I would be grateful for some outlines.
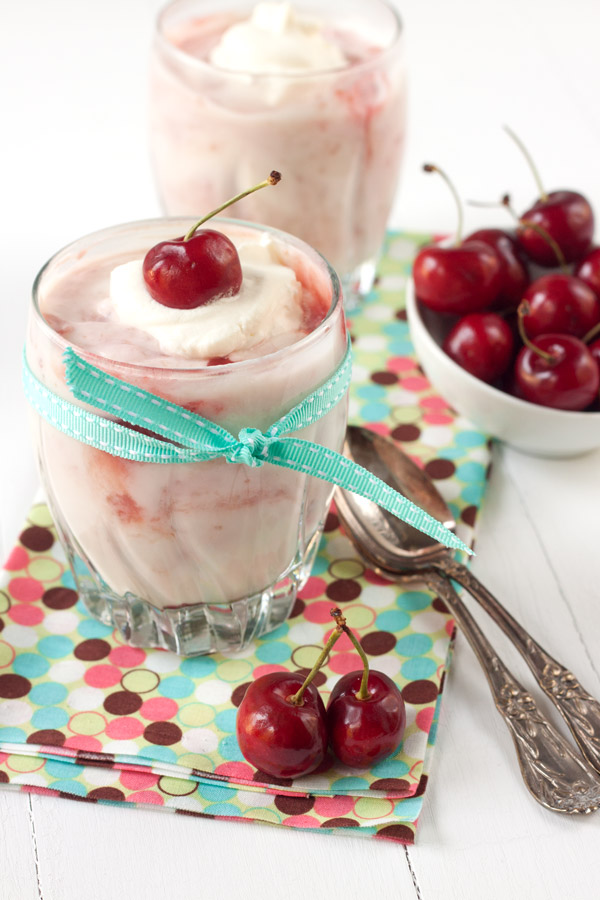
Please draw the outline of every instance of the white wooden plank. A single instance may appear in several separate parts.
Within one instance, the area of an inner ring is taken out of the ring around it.
[[[37,877],[35,851],[30,814],[29,796],[23,793],[9,790],[0,790],[0,900],[40,900]]]

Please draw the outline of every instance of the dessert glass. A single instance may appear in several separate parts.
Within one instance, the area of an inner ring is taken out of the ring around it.
[[[223,197],[231,196],[264,177],[265,170],[278,169],[284,177],[276,192],[263,191],[246,198],[233,209],[242,218],[266,223],[298,236],[324,255],[341,277],[346,301],[352,303],[370,288],[396,188],[405,134],[405,78],[400,19],[395,9],[384,0],[331,0],[326,4],[293,0],[297,13],[324,19],[331,34],[353,61],[345,67],[300,74],[254,74],[217,68],[204,56],[218,35],[234,22],[248,17],[256,0],[175,0],[160,13],[155,34],[150,77],[150,143],[155,177],[163,207],[168,215],[195,215],[216,207]]]
[[[180,464],[144,463],[116,457],[75,440],[32,412],[37,457],[50,508],[82,601],[91,614],[114,626],[130,645],[165,647],[185,656],[243,649],[254,637],[274,629],[289,616],[298,590],[309,576],[333,489],[329,483],[270,464],[255,468],[218,459]],[[246,426],[266,429],[327,379],[344,359],[347,337],[338,277],[319,254],[294,237],[253,224],[219,219],[218,227],[233,237],[268,232],[284,260],[328,312],[318,326],[295,343],[267,355],[230,364],[172,368],[114,361],[71,344],[79,355],[102,370],[188,408],[236,433]],[[71,271],[87,266],[91,279],[100,267],[142,257],[153,244],[189,230],[191,219],[132,222],[84,237],[59,252],[43,267],[34,284],[26,350],[29,367],[42,384],[63,398],[76,402],[65,383],[63,353],[70,340],[55,331],[39,310],[50,310],[52,293],[64,291]],[[324,417],[296,434],[337,451],[342,448],[348,404],[344,398]]]

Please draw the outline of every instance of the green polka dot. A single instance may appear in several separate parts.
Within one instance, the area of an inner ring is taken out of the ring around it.
[[[43,504],[35,505],[31,510],[28,518],[31,523],[43,527],[53,526],[53,524],[47,504]]]
[[[124,674],[121,684],[124,689],[134,693],[147,693],[154,690],[158,685],[160,680],[158,675],[150,670],[140,669],[136,670],[132,670]]]
[[[360,561],[351,559],[342,559],[332,563],[329,570],[331,575],[337,579],[352,579],[360,577],[363,573],[365,567]]]
[[[38,757],[16,756],[17,755],[9,757],[8,763],[11,770],[23,773],[32,772],[40,768],[40,760]]]
[[[364,819],[376,819],[385,817],[393,810],[393,802],[383,799],[375,799],[359,797],[355,803],[354,810],[357,816]]]
[[[229,659],[218,664],[216,672],[217,676],[222,680],[230,683],[244,680],[249,675],[252,670],[252,663],[248,660],[243,660]]]
[[[52,559],[43,557],[35,559],[28,565],[28,573],[31,577],[44,582],[54,581],[60,577],[63,569],[60,563]]]
[[[71,721],[70,729],[79,735],[84,735],[88,736],[97,734],[104,730],[105,724],[104,718],[101,714],[93,712],[83,712],[75,715]]]
[[[14,657],[14,649],[5,642],[0,641],[0,669],[8,666],[12,661]]]
[[[420,418],[421,412],[417,407],[411,406],[397,406],[392,409],[391,417],[394,423],[407,424],[414,422]]]
[[[178,757],[177,762],[178,766],[191,769],[195,769],[200,771],[213,772],[215,767],[215,762],[208,757],[203,755],[191,753],[187,753]]]
[[[305,645],[295,650],[293,656],[294,667],[301,668],[311,669],[315,663],[323,647],[321,647],[310,645]]]
[[[351,605],[345,608],[344,613],[347,619],[347,623],[350,628],[361,629],[366,628],[373,624],[375,618],[373,611],[365,606],[355,606]]]
[[[182,779],[166,776],[162,776],[159,783],[161,791],[171,796],[182,796],[190,794],[190,781],[186,779]]]
[[[266,823],[281,824],[282,817],[272,810],[259,807],[243,810],[242,815],[246,818],[256,819]]]
[[[180,723],[189,727],[196,727],[203,726],[213,721],[215,717],[215,711],[213,707],[203,703],[191,703],[180,708],[177,714],[177,718]]]

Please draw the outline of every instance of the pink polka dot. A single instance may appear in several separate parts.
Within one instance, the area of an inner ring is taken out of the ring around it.
[[[160,806],[164,805],[164,799],[158,794],[151,791],[137,791],[126,797],[126,802],[160,805]]]
[[[288,671],[285,667],[277,664],[265,664],[255,668],[252,673],[255,680],[261,676],[266,675],[277,672],[283,672]]]
[[[447,414],[435,413],[427,413],[423,415],[423,420],[426,424],[433,425],[445,425],[453,423],[453,417]]]
[[[96,735],[102,733],[106,727],[106,718],[100,713],[91,711],[77,712],[71,717],[68,724],[69,730],[78,735],[83,731],[83,736]]]
[[[390,432],[390,427],[383,423],[371,423],[366,423],[365,427],[369,430],[382,436],[388,436]]]
[[[106,733],[109,738],[117,740],[137,738],[144,732],[144,724],[135,718],[124,716],[110,722],[106,727]]]
[[[154,721],[162,720],[166,720],[176,715],[178,709],[178,705],[173,699],[158,697],[154,697],[144,702],[139,711],[141,716],[146,719]]]
[[[326,589],[327,585],[324,579],[317,577],[310,577],[305,585],[298,594],[299,597],[304,600],[309,600],[323,595]]]
[[[122,771],[119,780],[123,786],[130,790],[140,791],[152,787],[156,785],[160,777],[159,774],[134,771]]]
[[[44,592],[44,588],[41,582],[32,578],[13,578],[8,585],[8,589],[11,595],[17,600],[24,602],[33,602],[39,600],[42,596]]]
[[[251,781],[254,773],[254,769],[246,763],[238,762],[227,762],[216,767],[215,774],[229,778],[238,779],[245,781]]]
[[[344,816],[353,810],[354,806],[354,798],[347,796],[335,796],[327,797],[323,796],[315,799],[314,810],[317,814],[326,818],[331,818]]]
[[[331,609],[335,607],[335,603],[332,601],[326,600],[328,601],[319,601],[308,604],[304,612],[304,616],[307,621],[320,624],[324,623],[328,623],[332,621],[330,613]]]
[[[25,568],[30,560],[27,551],[21,547],[14,547],[7,560],[5,563],[4,568],[9,571],[18,571]]]
[[[44,611],[37,606],[33,605],[22,605],[11,607],[8,614],[12,621],[20,625],[31,626],[39,624],[44,618]]]
[[[362,670],[362,664],[356,652],[344,652],[334,655],[330,658],[329,667],[335,674],[346,674],[350,672]]]
[[[28,785],[26,788],[26,792],[38,795],[51,796],[57,796],[60,792],[49,788],[45,788],[40,786],[36,786]]]
[[[440,410],[448,408],[448,403],[440,396],[435,395],[421,398],[419,401],[419,406],[427,409],[440,411]]]
[[[338,653],[344,651],[350,651],[353,649],[353,645],[348,636],[344,632],[337,640],[333,646],[332,651],[334,653]],[[325,644],[333,632],[333,627],[327,631],[324,637],[324,642]]]
[[[395,373],[414,370],[416,366],[415,359],[408,357],[391,357],[387,363],[387,368],[391,371]]]
[[[114,666],[103,664],[90,667],[84,675],[84,680],[89,686],[101,688],[112,687],[120,682],[122,675],[121,671]]]
[[[371,570],[366,569],[362,576],[371,584],[378,585],[389,585],[393,583],[391,580],[385,578]]]
[[[316,828],[320,827],[320,821],[315,817],[306,815],[289,816],[283,820],[283,824],[293,827],[302,828]]]
[[[449,619],[446,623],[444,627],[445,627],[445,630],[449,637],[452,637],[455,628],[455,624],[453,619]]]
[[[2,752],[0,752],[0,763],[2,763],[6,761],[9,757],[9,754]]]
[[[85,735],[75,735],[66,739],[64,747],[72,749],[93,752],[98,752],[102,750],[102,743],[97,738]]]
[[[108,658],[113,665],[121,667],[134,668],[141,665],[146,658],[146,653],[144,650],[127,646],[122,646],[112,650]]]
[[[420,376],[415,376],[411,377],[405,378],[401,380],[401,388],[410,391],[419,392],[430,388],[430,384],[427,378]]]
[[[419,711],[416,716],[416,723],[419,729],[427,733],[430,731],[434,713],[434,707],[428,707]]]

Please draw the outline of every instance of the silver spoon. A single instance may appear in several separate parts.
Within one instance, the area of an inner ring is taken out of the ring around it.
[[[403,580],[422,580],[443,599],[472,646],[486,674],[497,708],[511,731],[526,785],[537,800],[549,809],[567,813],[591,812],[600,806],[600,782],[590,768],[545,718],[530,695],[504,665],[454,590],[449,579],[454,579],[467,589],[505,632],[526,659],[540,685],[560,710],[588,759],[600,770],[600,706],[578,683],[572,674],[544,651],[524,630],[463,564],[455,561],[447,549],[364,498],[337,488],[335,495],[338,512],[350,538],[369,564],[386,576]],[[365,429],[349,426],[344,450],[348,456],[409,498],[452,529],[455,525],[450,511],[430,480],[393,442]]]

